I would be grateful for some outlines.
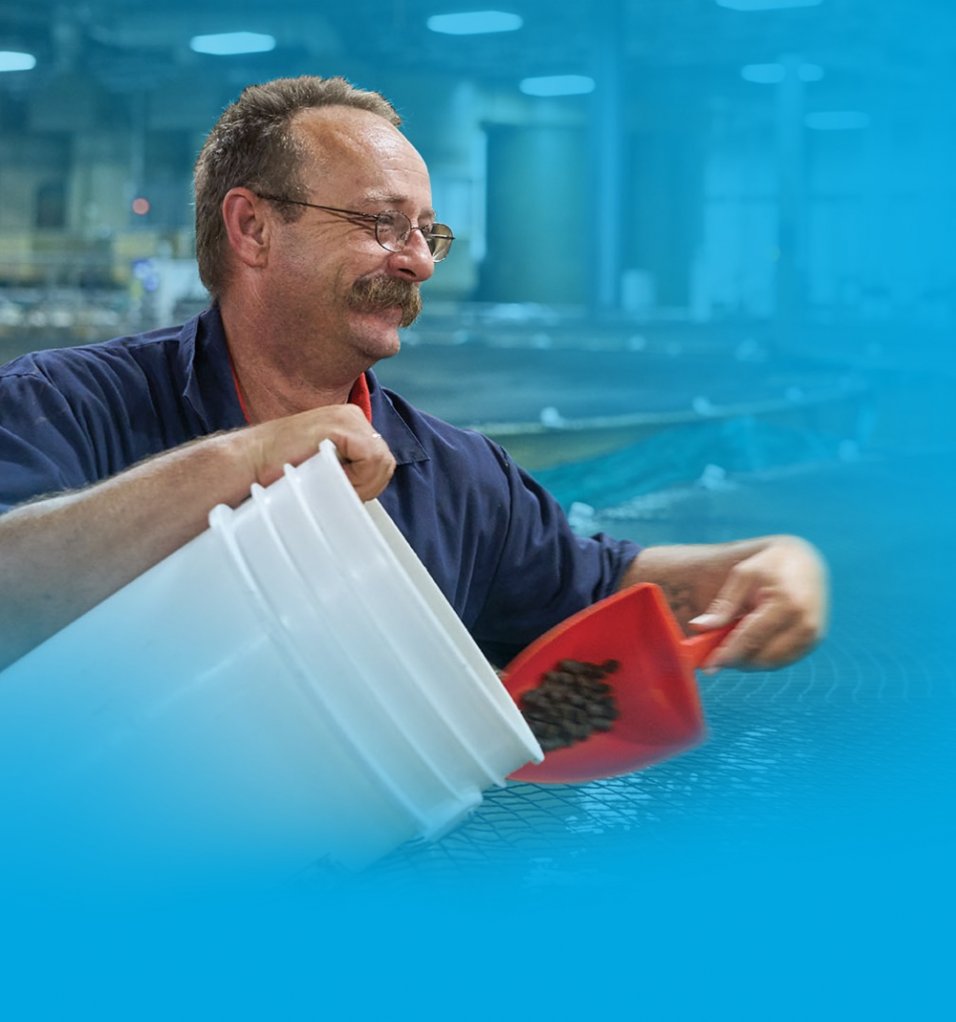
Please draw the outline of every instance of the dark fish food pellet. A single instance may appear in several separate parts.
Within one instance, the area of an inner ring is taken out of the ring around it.
[[[538,686],[524,693],[519,702],[519,708],[544,752],[568,746],[587,739],[594,733],[610,731],[618,716],[618,712],[611,685],[602,680],[619,669],[619,663],[611,659],[598,663],[565,659],[544,674]]]

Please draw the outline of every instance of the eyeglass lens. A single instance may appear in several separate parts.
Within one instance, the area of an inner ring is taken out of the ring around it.
[[[402,250],[407,242],[412,230],[420,230],[434,260],[439,261],[446,257],[454,238],[449,228],[442,224],[436,223],[427,228],[413,227],[408,217],[399,211],[377,216],[375,224],[376,241],[386,250],[398,252]]]

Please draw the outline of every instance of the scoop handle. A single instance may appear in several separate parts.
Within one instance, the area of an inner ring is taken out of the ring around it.
[[[738,622],[734,621],[728,625],[707,631],[682,639],[680,643],[681,652],[688,664],[693,668],[699,667],[707,658],[722,642],[725,638],[736,626]]]

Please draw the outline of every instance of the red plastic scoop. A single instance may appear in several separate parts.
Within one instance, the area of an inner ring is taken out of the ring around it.
[[[703,740],[706,732],[694,671],[734,626],[685,638],[658,586],[643,583],[604,599],[562,622],[526,648],[505,670],[501,681],[519,706],[522,694],[541,685],[543,676],[564,659],[592,662],[619,661],[618,669],[603,680],[611,686],[619,714],[610,731],[595,733],[583,741],[548,752],[542,764],[528,764],[511,775],[511,779],[548,783],[574,783],[628,773],[693,747]]]

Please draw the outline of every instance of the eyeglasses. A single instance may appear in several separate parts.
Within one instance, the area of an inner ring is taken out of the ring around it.
[[[413,225],[404,213],[392,210],[373,214],[333,207],[261,193],[257,193],[260,198],[279,203],[285,203],[323,210],[339,216],[346,220],[373,223],[376,241],[384,249],[391,252],[402,252],[413,230],[420,231],[435,262],[442,261],[448,254],[454,239],[453,233],[447,225],[436,223],[426,227]]]

